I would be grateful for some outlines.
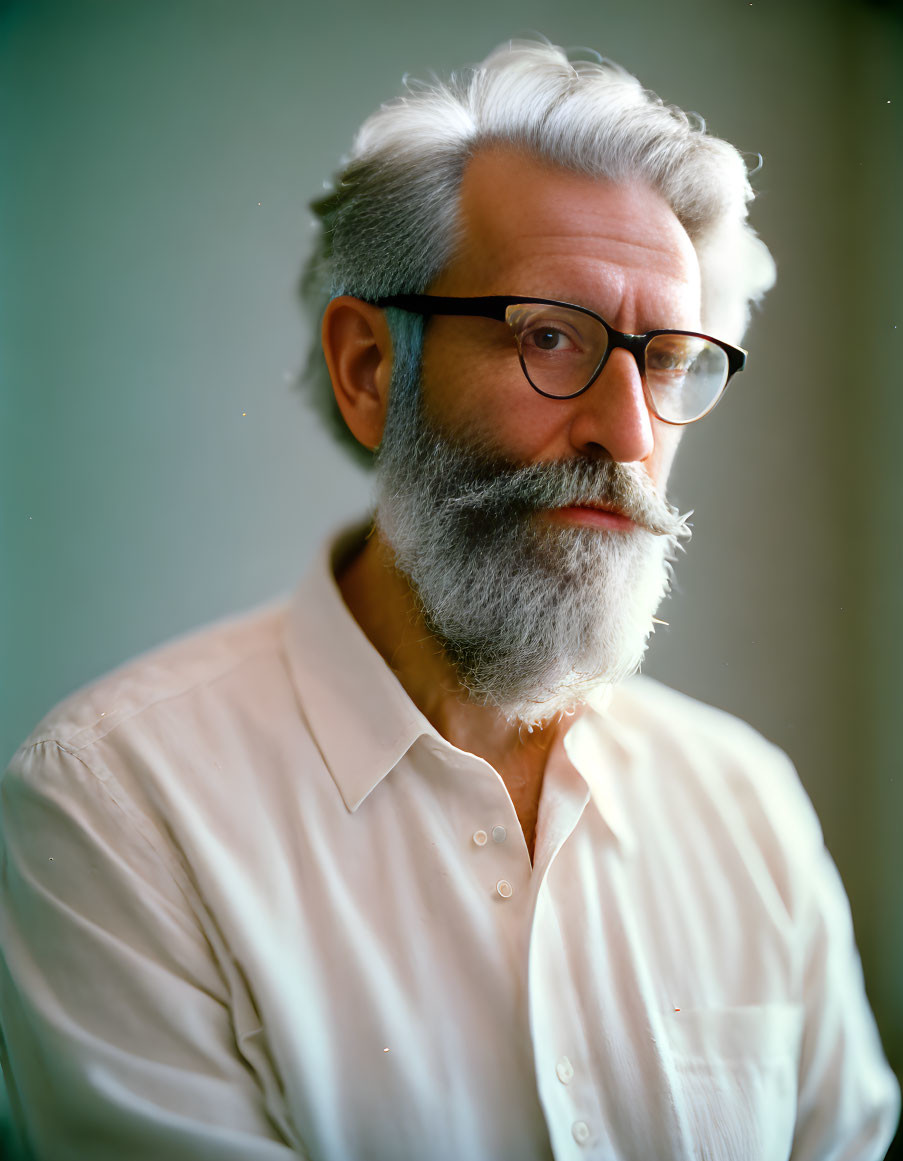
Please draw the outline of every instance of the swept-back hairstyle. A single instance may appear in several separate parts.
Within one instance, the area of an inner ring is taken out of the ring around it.
[[[703,278],[703,328],[731,341],[739,341],[748,321],[750,307],[774,282],[774,264],[768,251],[747,222],[747,203],[754,197],[743,158],[733,146],[706,133],[704,121],[663,102],[617,64],[603,59],[570,59],[564,50],[545,42],[515,41],[497,48],[482,64],[453,74],[447,83],[408,83],[404,95],[385,104],[364,122],[330,191],[311,205],[321,227],[302,280],[302,292],[316,325],[329,299],[342,293],[369,299],[400,293],[425,291],[448,262],[455,247],[459,187],[467,161],[482,147],[505,144],[568,170],[616,181],[641,180],[663,195],[695,246]],[[346,443],[362,451],[345,426],[336,407],[316,329],[306,374],[317,403]]]

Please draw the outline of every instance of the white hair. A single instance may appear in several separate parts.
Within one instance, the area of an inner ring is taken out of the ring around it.
[[[513,41],[493,51],[482,64],[453,74],[447,83],[407,83],[405,94],[381,106],[361,127],[332,189],[312,206],[322,226],[301,287],[318,318],[330,297],[345,293],[366,299],[425,291],[449,261],[455,247],[459,188],[468,160],[484,146],[507,145],[565,169],[618,182],[641,180],[664,197],[694,244],[702,272],[702,328],[734,343],[742,339],[751,307],[775,281],[772,256],[747,222],[747,206],[754,196],[742,156],[732,145],[706,133],[704,122],[662,102],[620,66],[604,59],[570,60],[564,50],[545,42]],[[307,374],[318,381],[322,404],[337,415],[322,354],[313,351]],[[350,437],[340,420],[338,430]]]

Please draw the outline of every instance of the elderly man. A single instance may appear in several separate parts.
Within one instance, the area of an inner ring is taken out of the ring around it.
[[[638,666],[686,524],[663,497],[682,428],[706,415],[745,362],[739,342],[749,305],[772,281],[772,261],[745,221],[750,192],[741,158],[610,63],[573,62],[546,44],[512,44],[445,86],[415,88],[368,119],[334,191],[318,204],[322,237],[305,285],[323,302],[322,344],[336,408],[353,440],[376,455],[376,518],[333,543],[290,602],[207,631],[131,665],[60,706],[17,753],[5,783],[2,1030],[10,1097],[38,1158],[509,1161],[576,1158],[871,1159],[882,1157],[897,1117],[897,1094],[865,999],[846,901],[811,808],[786,758],[744,725],[648,681],[624,681]]]

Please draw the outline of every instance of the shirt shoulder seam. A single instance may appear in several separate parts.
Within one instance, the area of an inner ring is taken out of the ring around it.
[[[284,667],[286,663],[279,634],[275,633],[272,640],[260,645],[204,675],[187,681],[176,688],[150,694],[122,717],[111,715],[111,720],[101,730],[99,718],[95,716],[90,722],[81,725],[68,737],[52,728],[25,740],[20,748],[24,753],[41,744],[57,744],[61,749],[75,757],[104,739],[142,714],[168,702],[176,700],[197,689],[210,686],[227,677],[241,666],[268,652],[279,659],[279,664]],[[99,680],[109,681],[116,671]],[[78,740],[86,733],[92,735],[82,741]],[[85,689],[96,688],[97,683],[93,683]],[[127,666],[123,672],[127,673],[131,666]]]

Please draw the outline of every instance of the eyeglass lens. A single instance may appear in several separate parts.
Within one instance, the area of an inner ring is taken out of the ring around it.
[[[514,333],[523,369],[530,383],[542,393],[559,398],[578,394],[595,378],[608,346],[608,333],[599,320],[588,314],[565,307],[525,303],[507,307],[506,318]],[[655,411],[662,419],[674,423],[687,423],[704,415],[716,401],[728,378],[729,365],[726,352],[716,344],[697,336],[666,334],[652,338],[645,349],[645,383]]]

